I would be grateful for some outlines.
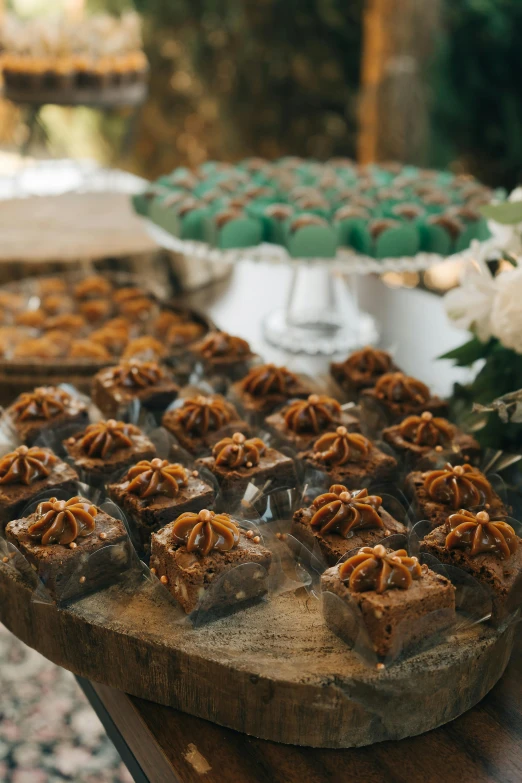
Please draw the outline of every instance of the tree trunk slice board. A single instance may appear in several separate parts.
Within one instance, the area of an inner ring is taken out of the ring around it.
[[[340,641],[324,626],[317,601],[302,591],[284,594],[195,631],[174,622],[173,609],[162,590],[151,587],[135,593],[117,585],[84,598],[67,609],[31,601],[31,591],[13,569],[0,562],[0,619],[16,636],[54,662],[81,676],[139,697],[166,705],[257,737],[278,742],[315,747],[348,748],[420,734],[452,720],[479,702],[501,677],[512,651],[514,626],[501,634],[486,626],[475,626],[433,649],[381,672],[361,665]]]

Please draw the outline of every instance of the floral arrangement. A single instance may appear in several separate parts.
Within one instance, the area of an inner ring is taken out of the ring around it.
[[[522,417],[517,409],[515,415],[498,416],[499,411],[505,411],[504,397],[511,403],[514,393],[522,389],[522,188],[517,188],[511,195],[509,201],[484,207],[481,212],[490,220],[491,239],[475,247],[475,257],[464,266],[459,286],[446,294],[445,300],[446,312],[456,326],[472,333],[472,339],[441,357],[452,360],[459,366],[467,367],[478,366],[478,371],[472,383],[466,386],[455,384],[453,399],[454,414],[461,418],[473,410],[480,414],[476,421],[478,429],[477,434],[483,445],[513,451],[522,451]],[[503,398],[496,404],[489,406],[496,398]]]

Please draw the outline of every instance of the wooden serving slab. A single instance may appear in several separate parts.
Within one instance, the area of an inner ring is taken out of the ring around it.
[[[512,650],[514,626],[501,634],[486,626],[475,626],[433,649],[381,672],[362,666],[338,638],[323,625],[318,603],[303,590],[282,595],[194,631],[174,622],[173,608],[161,590],[151,587],[133,593],[117,585],[82,599],[67,609],[31,601],[31,591],[12,568],[0,563],[0,619],[16,636],[54,662],[82,676],[137,696],[167,705],[254,736],[279,742],[317,747],[344,748],[418,735],[453,719],[480,701],[503,674]]]

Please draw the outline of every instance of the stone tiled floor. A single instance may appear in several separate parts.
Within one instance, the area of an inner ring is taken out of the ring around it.
[[[62,781],[73,781],[77,783],[131,783],[132,779],[111,742],[106,736],[103,727],[70,673],[54,665],[16,639],[0,623],[0,783],[58,783]]]

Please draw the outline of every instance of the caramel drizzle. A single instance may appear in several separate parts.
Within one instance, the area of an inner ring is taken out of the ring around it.
[[[216,466],[222,466],[234,470],[242,467],[251,468],[258,465],[261,457],[266,453],[266,444],[259,438],[248,439],[241,433],[234,433],[232,437],[228,437],[221,440],[214,446],[213,451]]]
[[[278,367],[272,364],[267,364],[253,368],[247,376],[242,380],[242,389],[254,396],[259,397],[263,397],[272,394],[277,394],[288,395],[293,387],[298,386],[299,382],[297,376],[284,367]]]
[[[285,424],[288,429],[296,433],[303,432],[310,432],[318,434],[341,415],[342,411],[340,404],[334,399],[325,395],[312,394],[305,400],[297,400],[289,404],[283,412]]]
[[[454,427],[446,420],[442,418],[433,417],[432,412],[426,411],[419,416],[412,415],[403,420],[399,426],[399,432],[402,438],[410,443],[421,446],[432,447],[439,445],[447,445],[453,440],[455,432]]]
[[[34,481],[40,478],[44,478],[50,475],[52,468],[58,459],[50,450],[36,447],[30,448],[23,445],[13,451],[0,459],[0,484],[18,484],[29,485]]]
[[[481,504],[491,502],[492,496],[492,489],[490,483],[483,474],[468,464],[453,466],[448,463],[443,469],[431,471],[423,474],[425,491],[432,500],[448,505],[455,509],[477,506]]]
[[[212,332],[200,343],[194,349],[201,354],[205,359],[211,359],[215,357],[222,357],[237,358],[250,355],[250,347],[247,341],[239,337],[223,332]]]
[[[197,435],[204,435],[210,431],[216,431],[231,421],[233,412],[230,406],[222,399],[200,396],[186,400],[182,407],[176,411],[176,420],[181,425],[185,432]]]
[[[175,539],[180,543],[186,543],[187,552],[197,551],[203,556],[208,555],[211,550],[228,551],[235,547],[239,542],[239,529],[235,523],[228,514],[217,514],[205,508],[198,513],[187,512],[179,516],[173,525],[172,532]]]
[[[125,387],[144,388],[154,385],[164,378],[164,372],[157,362],[150,361],[146,362],[142,362],[138,360],[132,360],[127,362],[123,362],[112,370],[112,376],[114,383]]]
[[[369,453],[371,449],[371,443],[367,438],[358,433],[349,433],[345,426],[338,426],[335,432],[330,433],[326,433],[316,440],[313,447],[314,454],[314,458],[326,463],[340,466],[350,462],[357,462],[363,460]]]
[[[140,434],[140,429],[133,425],[111,419],[106,421],[102,421],[89,425],[81,438],[80,443],[82,450],[90,457],[99,457],[103,459],[109,455],[114,451],[133,446],[132,436]]]
[[[22,421],[36,419],[44,419],[48,420],[64,412],[66,406],[70,401],[70,396],[65,392],[57,388],[49,387],[38,387],[33,392],[23,393],[13,405],[11,409],[18,421]]]
[[[368,347],[354,353],[343,363],[346,370],[356,373],[359,378],[369,383],[377,376],[384,374],[391,368],[391,359],[388,353]]]
[[[417,379],[407,376],[399,371],[395,373],[387,373],[381,376],[377,382],[375,388],[376,395],[382,399],[386,399],[392,402],[405,402],[410,401],[418,403],[424,403],[428,401],[430,397],[430,392],[427,386]]]
[[[519,541],[514,529],[504,521],[498,520],[492,521],[486,511],[480,511],[476,515],[462,508],[458,513],[450,515],[446,523],[447,534],[445,544],[447,550],[457,548],[470,549],[471,557],[483,553],[491,554],[503,560],[508,558],[517,550]]]
[[[127,491],[143,499],[160,495],[164,495],[171,498],[175,497],[179,494],[180,486],[188,486],[188,472],[180,463],[170,463],[155,457],[152,461],[142,460],[128,470],[126,478],[129,483]]]
[[[351,591],[358,592],[375,591],[380,594],[392,588],[407,589],[411,586],[414,579],[419,579],[422,572],[417,558],[408,556],[406,550],[402,549],[394,551],[388,550],[381,544],[374,547],[363,547],[354,555],[341,564],[339,568],[339,577],[341,581],[348,582],[348,586]]]
[[[67,545],[73,543],[77,537],[84,537],[90,535],[95,528],[96,517],[99,512],[97,508],[84,498],[77,496],[65,501],[52,498],[39,504],[36,510],[37,519],[28,529],[28,535],[37,540],[43,545],[56,544]]]
[[[352,531],[358,529],[372,529],[379,528],[384,529],[384,524],[377,510],[382,506],[382,498],[378,496],[369,496],[367,489],[352,493],[343,485],[332,485],[328,492],[317,497],[311,505],[314,512],[310,522],[312,527],[318,527],[321,535],[328,533],[335,532],[345,537]]]

